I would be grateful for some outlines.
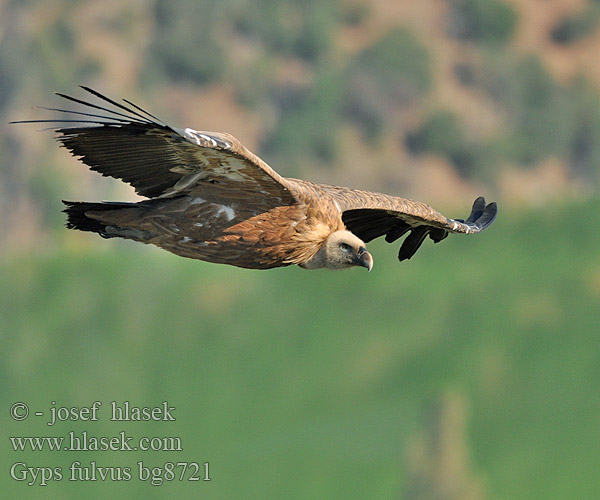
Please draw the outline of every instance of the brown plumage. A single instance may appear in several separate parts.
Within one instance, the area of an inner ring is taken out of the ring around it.
[[[58,93],[62,97],[101,112],[67,111],[76,115],[75,119],[32,121],[62,123],[69,122],[72,126],[56,129],[58,141],[94,171],[130,183],[139,194],[150,199],[135,203],[108,203],[66,202],[67,228],[95,232],[106,238],[119,237],[153,244],[180,256],[254,269],[264,269],[295,264],[308,269],[321,268],[341,269],[354,266],[372,267],[373,261],[364,244],[383,235],[389,243],[409,232],[400,248],[399,260],[410,259],[427,236],[435,242],[442,241],[449,232],[469,234],[481,231],[493,223],[497,210],[495,203],[486,204],[482,197],[477,199],[468,220],[449,219],[424,203],[387,195],[287,178],[283,178],[229,134],[198,131],[171,127],[129,101],[118,103],[86,87],[81,87],[112,106],[115,110]]]

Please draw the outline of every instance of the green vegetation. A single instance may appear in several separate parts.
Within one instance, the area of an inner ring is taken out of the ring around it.
[[[140,481],[80,483],[63,480],[42,488],[5,480],[4,493],[11,498],[287,498],[402,498],[408,486],[407,447],[423,429],[422,408],[449,389],[461,395],[469,411],[467,442],[475,475],[481,477],[489,498],[533,499],[596,498],[599,494],[596,465],[600,459],[598,416],[600,411],[598,309],[600,240],[589,225],[600,216],[599,200],[519,214],[503,209],[494,228],[476,237],[450,237],[437,246],[428,241],[411,262],[398,264],[395,257],[397,246],[375,241],[370,245],[377,261],[373,272],[308,272],[295,268],[255,272],[185,260],[139,245],[97,241],[98,253],[65,249],[55,256],[26,255],[2,260],[0,298],[2,355],[0,373],[5,383],[0,405],[6,412],[14,401],[26,401],[33,410],[46,410],[53,400],[59,405],[80,406],[126,400],[139,405],[158,405],[165,400],[176,407],[176,422],[158,423],[65,422],[49,428],[36,416],[24,422],[4,421],[2,471],[19,459],[31,465],[67,466],[74,460],[101,465],[134,466],[140,459],[153,467],[166,461],[210,461],[211,483],[172,482],[156,488]],[[26,453],[8,452],[8,435],[64,435],[71,430],[98,435],[181,436],[184,452],[90,452]],[[94,237],[69,234],[71,243]]]
[[[371,137],[381,130],[387,123],[391,110],[399,106],[405,108],[414,103],[417,98],[427,94],[431,87],[432,77],[431,73],[430,56],[427,49],[411,31],[399,27],[387,33],[374,44],[366,49],[349,62],[344,77],[345,96],[344,105],[346,119],[358,121]]]
[[[336,0],[291,0],[283,2],[276,0],[261,0],[257,1],[243,0],[231,8],[235,28],[244,36],[251,40],[255,40],[262,44],[268,50],[285,56],[297,57],[305,61],[318,64],[330,53],[334,28],[339,21]]]
[[[502,44],[508,42],[514,32],[517,22],[517,14],[509,4],[501,0],[450,0],[452,9],[448,24],[448,30],[450,34],[458,38],[468,41],[493,45]]]
[[[279,98],[275,100],[278,104],[281,115],[278,127],[262,146],[267,154],[278,154],[288,162],[292,159],[291,163],[307,155],[319,158],[331,163],[337,151],[336,136],[336,131],[340,123],[340,116],[339,111],[341,98],[338,86],[338,75],[336,71],[321,72],[318,78],[308,87],[295,87],[288,85],[283,85],[272,88],[273,94],[277,94]]]
[[[432,115],[415,131],[407,135],[406,144],[409,150],[415,154],[431,153],[446,157],[455,167],[459,173],[465,177],[470,177],[483,171],[481,167],[485,165],[489,168],[494,159],[485,155],[482,146],[476,142],[468,138],[457,115],[448,111],[437,111]]]
[[[563,86],[556,82],[536,56],[519,57],[496,53],[480,65],[461,65],[454,70],[465,86],[482,90],[495,104],[500,123],[497,132],[488,138],[468,137],[459,114],[437,109],[417,127],[406,135],[405,144],[413,154],[433,153],[445,157],[465,177],[491,179],[497,166],[509,163],[527,168],[551,157],[560,158],[569,168],[573,176],[593,186],[600,185],[600,111],[598,91],[582,77]]]
[[[509,148],[503,151],[504,159],[526,166],[551,156],[562,158],[573,169],[573,173],[596,183],[600,180],[597,174],[600,162],[596,140],[589,140],[600,135],[600,111],[597,94],[584,79],[579,79],[563,87],[554,81],[540,61],[536,57],[514,58],[501,58],[490,60],[483,70],[482,86],[496,102],[506,117],[507,126],[505,143]]]
[[[172,81],[188,80],[197,84],[204,84],[220,80],[223,75],[225,67],[225,56],[222,45],[219,41],[218,22],[223,11],[219,3],[215,4],[209,0],[197,1],[180,1],[158,0],[155,5],[156,32],[152,42],[151,59],[148,63],[152,68],[152,74],[158,71],[163,73]],[[186,33],[187,37],[174,37],[172,33]]]

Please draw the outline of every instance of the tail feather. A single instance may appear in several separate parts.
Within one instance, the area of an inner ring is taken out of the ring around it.
[[[104,222],[87,214],[91,212],[99,213],[131,208],[134,204],[123,202],[103,202],[99,203],[89,202],[74,202],[62,200],[66,207],[63,212],[67,214],[66,228],[97,233],[105,238],[120,237],[132,237],[124,231],[124,229]]]

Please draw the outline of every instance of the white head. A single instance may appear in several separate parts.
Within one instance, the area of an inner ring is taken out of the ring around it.
[[[365,243],[352,233],[346,230],[339,230],[330,234],[315,255],[308,261],[301,266],[307,269],[325,268],[332,269],[344,269],[355,266],[365,267],[370,271],[373,266],[373,259],[370,253],[366,250]]]

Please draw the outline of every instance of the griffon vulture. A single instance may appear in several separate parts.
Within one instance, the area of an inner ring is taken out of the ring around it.
[[[128,100],[118,103],[87,87],[82,88],[115,108],[94,104],[62,94],[56,95],[92,109],[88,112],[43,108],[47,110],[74,113],[75,119],[22,121],[18,123],[71,123],[55,130],[57,140],[94,171],[130,183],[138,194],[149,199],[134,203],[103,202],[99,203],[65,201],[68,228],[98,233],[105,238],[118,237],[155,245],[180,256],[253,269],[265,269],[296,264],[305,269],[327,268],[338,269],[360,266],[372,270],[373,259],[364,244],[383,235],[389,244],[409,232],[399,249],[399,261],[411,258],[427,236],[436,243],[445,238],[449,232],[467,234],[480,232],[494,222],[497,211],[496,203],[486,204],[483,197],[476,198],[468,219],[449,219],[424,203],[382,194],[282,177],[229,134],[173,128]]]

